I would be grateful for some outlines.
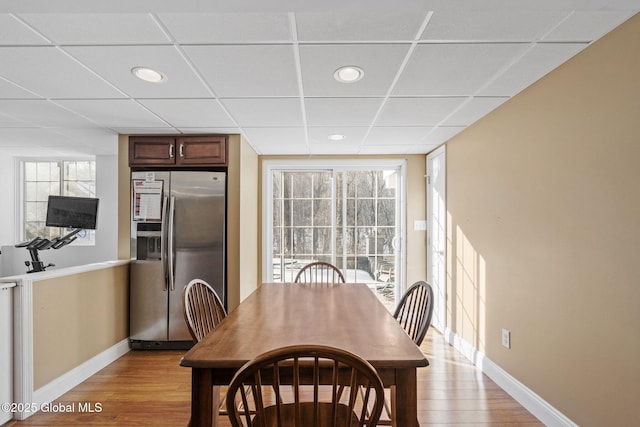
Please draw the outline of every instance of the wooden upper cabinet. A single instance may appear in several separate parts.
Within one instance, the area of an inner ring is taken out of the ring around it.
[[[168,166],[175,165],[175,138],[164,136],[131,136],[129,139],[129,162],[130,166],[139,165],[145,166],[152,165],[163,165]]]
[[[184,137],[178,137],[176,141],[177,156],[176,157],[176,164],[183,165],[213,165],[218,166],[223,165],[227,165],[226,146],[226,136],[186,136]]]
[[[130,136],[129,141],[129,166],[145,166],[173,167],[188,166],[227,166],[227,135],[191,135],[189,136]]]

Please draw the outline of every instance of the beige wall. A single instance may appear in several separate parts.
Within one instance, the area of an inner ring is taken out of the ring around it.
[[[131,171],[128,162],[128,155],[129,151],[128,146],[128,135],[119,135],[118,142],[118,213],[118,259],[130,259],[131,255],[131,243],[130,239],[131,233],[131,215],[131,189],[130,185]]]
[[[227,231],[227,256],[228,306],[229,310],[233,309],[256,288],[259,283],[257,269],[259,264],[258,249],[258,155],[246,141],[238,135],[231,135],[229,141],[229,147]]]
[[[426,236],[425,231],[413,231],[414,220],[423,220],[427,217],[425,212],[426,196],[426,181],[425,177],[426,163],[426,155],[420,155],[392,156],[387,156],[297,156],[260,156],[260,177],[259,189],[262,190],[262,162],[266,160],[275,160],[288,159],[292,160],[327,159],[335,160],[352,159],[404,159],[407,163],[407,235],[406,256],[407,268],[406,281],[407,285],[419,280],[426,280]],[[263,215],[260,215],[260,233],[262,233],[261,224]],[[262,277],[261,265],[258,265],[260,273],[258,277]],[[263,255],[260,241],[260,260]],[[260,198],[260,207],[262,202]]]
[[[128,264],[79,274],[33,282],[33,317],[34,389],[38,389],[56,378],[123,340],[129,336],[128,285]]]
[[[640,425],[639,399],[640,301],[640,46],[640,14],[636,16],[448,143],[447,148],[447,193],[449,220],[449,326],[525,385],[581,426]],[[502,326],[511,330],[512,349],[502,348],[500,341]]]

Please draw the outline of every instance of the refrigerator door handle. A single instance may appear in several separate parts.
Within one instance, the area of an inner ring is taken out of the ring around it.
[[[168,277],[167,262],[167,240],[166,242],[167,232],[166,228],[167,226],[167,220],[168,198],[166,195],[163,200],[162,208],[161,221],[161,239],[160,237],[161,246],[160,251],[162,267],[162,275],[164,279],[163,284],[163,291],[167,291],[167,281]]]
[[[175,283],[174,260],[174,228],[175,206],[175,198],[173,195],[170,200],[168,231],[167,239],[168,241],[168,251],[169,277],[170,291],[175,291]]]

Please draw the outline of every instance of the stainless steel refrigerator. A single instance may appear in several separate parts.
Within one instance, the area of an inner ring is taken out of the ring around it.
[[[203,279],[214,288],[226,307],[225,241],[226,177],[224,172],[178,171],[133,171],[131,185],[132,202],[131,217],[131,242],[132,260],[130,272],[130,342],[133,349],[184,349],[194,345],[183,318],[182,299],[182,290],[189,281],[196,278]]]

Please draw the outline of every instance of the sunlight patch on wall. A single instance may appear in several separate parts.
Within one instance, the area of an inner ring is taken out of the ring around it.
[[[455,307],[451,310],[456,314],[452,327],[459,335],[470,343],[481,352],[485,352],[486,326],[486,263],[484,259],[476,250],[459,226],[456,226],[455,240],[455,279],[452,283]]]

